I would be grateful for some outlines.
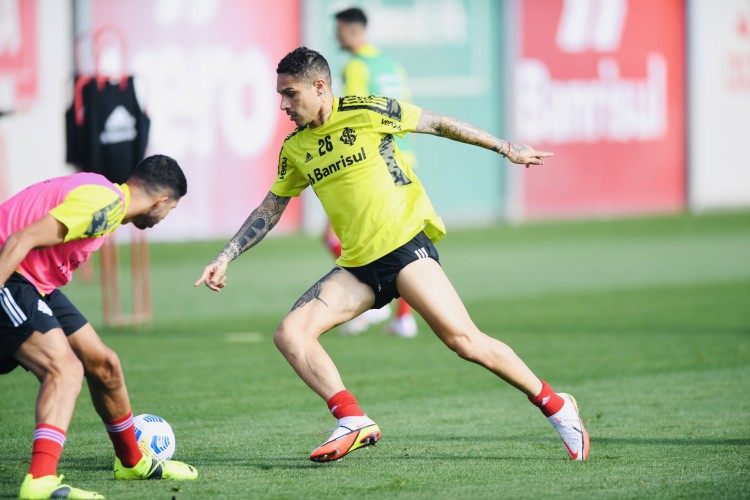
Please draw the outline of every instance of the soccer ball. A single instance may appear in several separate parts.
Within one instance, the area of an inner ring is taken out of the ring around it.
[[[176,445],[174,433],[172,428],[169,423],[159,416],[151,414],[141,414],[133,418],[136,436],[139,446],[149,448],[158,460],[166,460],[171,459],[174,454]]]

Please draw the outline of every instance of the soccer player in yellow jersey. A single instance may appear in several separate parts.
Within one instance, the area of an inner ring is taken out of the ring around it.
[[[438,337],[461,357],[484,367],[527,395],[556,428],[571,459],[584,461],[589,453],[589,440],[574,399],[568,394],[554,392],[547,382],[540,380],[506,344],[479,331],[440,265],[434,243],[446,234],[442,220],[437,216],[419,180],[402,158],[392,136],[411,132],[435,135],[482,147],[525,166],[540,165],[551,153],[539,152],[526,145],[509,143],[456,118],[440,115],[391,98],[377,96],[336,98],[332,95],[330,69],[322,55],[303,46],[287,54],[277,66],[277,91],[281,97],[281,108],[299,128],[287,137],[280,151],[277,177],[266,197],[204,271],[194,286],[204,283],[216,292],[225,286],[228,263],[259,242],[276,225],[292,197],[311,186],[321,202],[342,242],[342,253],[335,267],[299,298],[273,335],[275,344],[305,383],[324,400],[339,423],[329,438],[308,457],[315,462],[335,461],[352,451],[376,443],[381,437],[379,426],[364,413],[353,396],[346,388],[336,367],[318,340],[323,333],[371,308],[378,307],[402,295],[424,319]]]
[[[97,493],[76,488],[63,483],[56,470],[84,376],[94,405],[102,420],[115,449],[114,479],[195,479],[198,473],[193,467],[181,462],[157,459],[139,448],[135,434],[131,407],[119,358],[116,353],[104,344],[92,326],[59,288],[70,282],[74,271],[89,258],[120,225],[130,223],[140,229],[150,228],[167,216],[187,192],[187,181],[177,162],[167,156],[155,155],[140,161],[127,183],[117,185],[96,173],[79,173],[47,180],[28,187],[0,205],[0,374],[8,373],[20,365],[38,377],[40,384],[35,410],[36,423],[30,466],[18,496],[25,499],[65,498],[76,499],[105,498]]]
[[[355,7],[336,12],[336,36],[341,48],[352,54],[343,71],[343,96],[364,96],[375,95],[388,96],[397,100],[411,102],[411,95],[405,70],[401,64],[368,42],[366,34],[367,18],[362,10]],[[395,316],[384,331],[406,338],[415,337],[419,331],[411,308],[403,298],[398,297]],[[386,320],[391,308],[387,305],[380,309],[371,309],[341,326],[341,332],[345,334],[356,334],[367,328],[370,324]],[[407,136],[397,137],[394,139],[403,158],[403,163],[416,167],[416,156]],[[341,254],[341,244],[329,221],[324,234],[324,240],[329,249],[337,258]]]

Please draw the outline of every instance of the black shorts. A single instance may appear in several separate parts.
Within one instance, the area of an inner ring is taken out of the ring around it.
[[[386,255],[364,266],[356,267],[342,267],[352,273],[362,282],[371,287],[375,294],[375,302],[371,309],[379,309],[400,296],[396,286],[396,278],[399,272],[410,263],[423,258],[431,258],[439,263],[439,255],[431,240],[426,236],[424,232],[420,232],[410,241]]]
[[[12,371],[18,364],[13,355],[34,331],[45,333],[55,328],[61,328],[66,335],[76,332],[88,322],[80,312],[60,290],[56,290],[45,296],[41,295],[31,283],[18,273],[14,273],[0,290],[0,375]]]

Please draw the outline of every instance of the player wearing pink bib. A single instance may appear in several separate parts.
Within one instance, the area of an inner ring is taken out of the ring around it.
[[[90,255],[101,247],[107,237],[121,224],[130,200],[130,191],[127,185],[115,185],[99,174],[81,173],[48,180],[31,186],[17,194],[0,207],[0,241],[6,241],[14,232],[31,224],[49,214],[68,228],[63,244],[30,251],[17,268],[17,272],[26,278],[43,294],[48,294],[71,281],[73,271],[88,259]]]
[[[58,288],[70,282],[74,271],[89,258],[120,225],[130,223],[141,229],[154,226],[175,207],[188,188],[185,177],[177,162],[167,156],[153,156],[141,161],[126,184],[113,184],[100,174],[80,173],[52,179],[30,186],[0,205],[0,375],[20,365],[36,375],[41,384],[36,404],[36,419],[31,464],[20,491],[19,498],[104,498],[97,493],[78,489],[62,483],[62,476],[57,476],[57,466],[84,375],[95,407],[105,425],[115,449],[115,479],[194,479],[198,473],[192,466],[179,462],[158,460],[140,450],[136,441],[130,404],[118,355],[103,343],[88,321]]]

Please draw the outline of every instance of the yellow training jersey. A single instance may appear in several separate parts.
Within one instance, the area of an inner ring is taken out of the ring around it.
[[[99,238],[109,234],[121,225],[130,200],[130,191],[127,184],[112,184],[123,193],[122,197],[110,187],[102,185],[87,184],[78,187],[70,191],[63,202],[50,210],[50,214],[66,226],[68,230],[63,242],[68,242],[88,238]]]
[[[331,221],[334,230],[342,243],[342,253],[336,263],[346,268],[368,264],[406,243],[422,230],[435,242],[446,234],[443,222],[436,214],[422,185],[409,164],[405,162],[392,136],[414,131],[421,114],[421,108],[391,98],[378,96],[360,97],[349,96],[334,100],[332,113],[327,122],[316,128],[299,128],[287,137],[280,152],[277,177],[270,191],[279,196],[298,196],[308,185],[312,187]]]

